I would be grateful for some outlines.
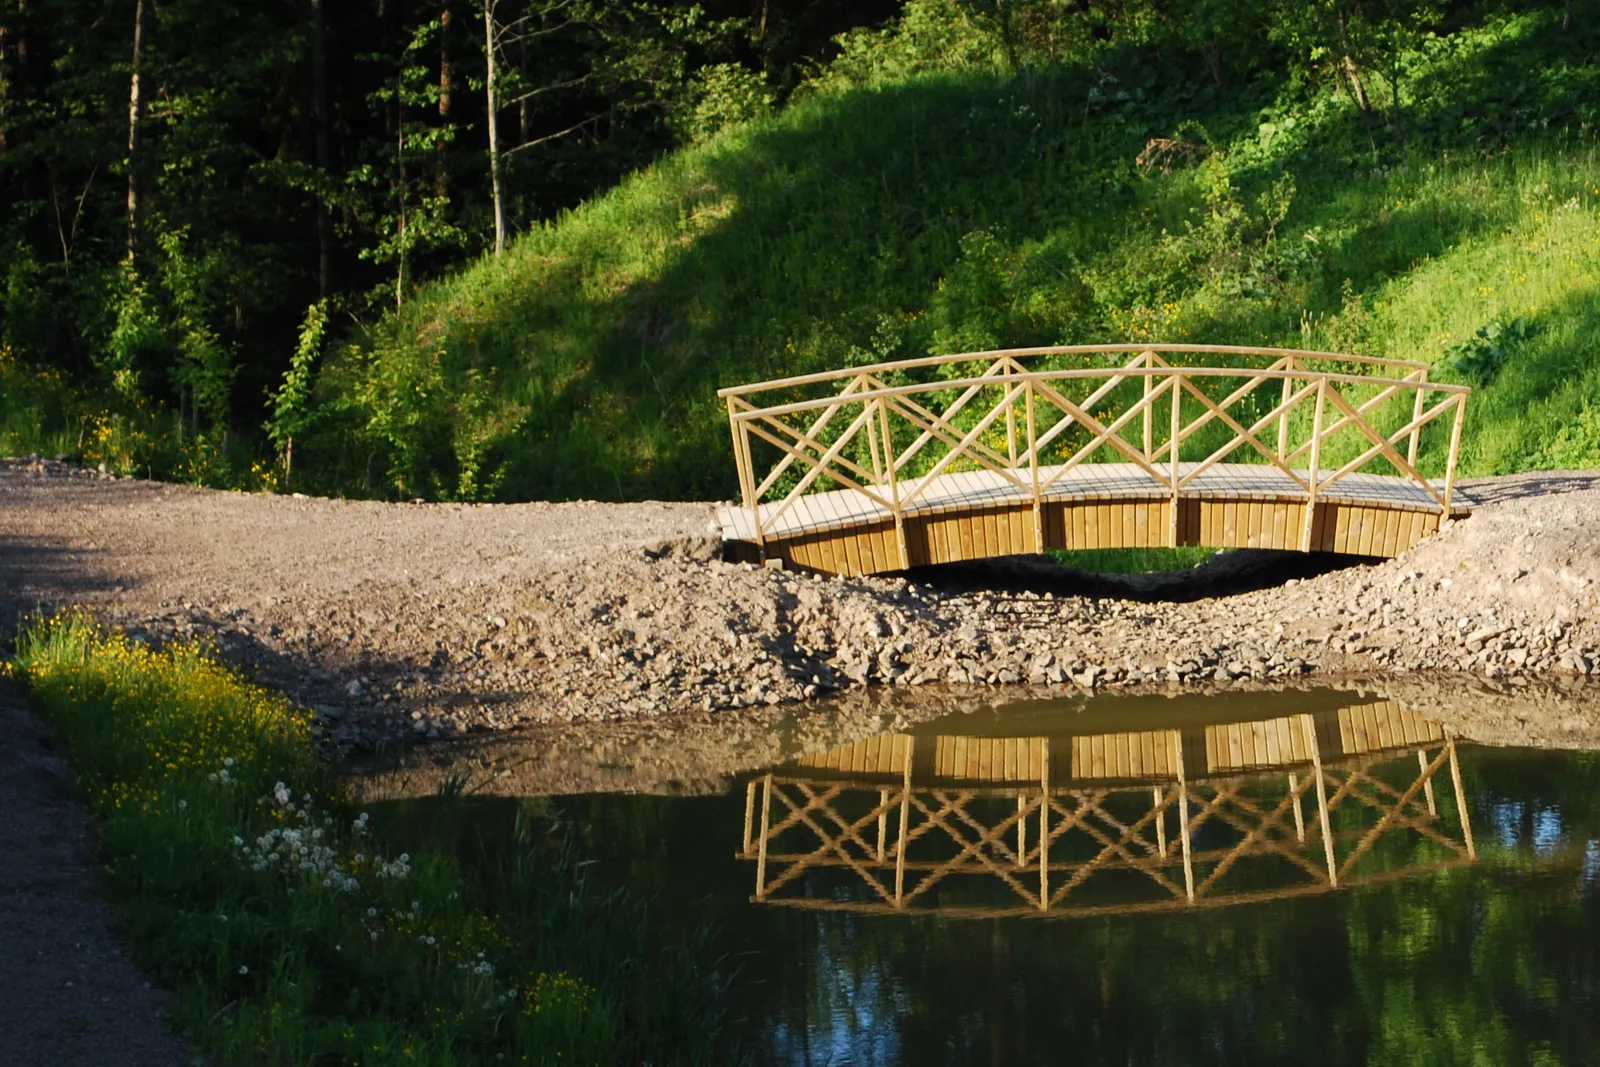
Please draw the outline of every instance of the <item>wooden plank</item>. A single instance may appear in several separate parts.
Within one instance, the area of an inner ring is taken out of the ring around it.
[[[875,551],[876,531],[864,530],[857,537],[859,554],[865,574],[875,574],[881,569],[888,569],[879,567]]]
[[[1404,513],[1405,522],[1401,539],[1401,551],[1408,551],[1415,546],[1420,538],[1421,522],[1421,512],[1409,511]]]
[[[814,543],[815,552],[819,561],[819,568],[830,574],[842,573],[834,553],[833,538],[824,535],[819,537]]]
[[[1070,521],[1071,529],[1070,540],[1066,547],[1073,549],[1081,549],[1087,546],[1089,536],[1087,526],[1088,517],[1086,513],[1087,509],[1080,504],[1067,505],[1070,512]]]
[[[841,543],[844,550],[850,575],[859,575],[863,572],[859,541],[858,537],[852,533],[841,536]]]
[[[1267,763],[1271,765],[1277,765],[1284,762],[1283,754],[1278,735],[1275,722],[1265,721],[1260,724],[1261,728],[1261,745],[1264,751]]]
[[[1389,509],[1385,511],[1385,521],[1382,554],[1388,558],[1393,558],[1401,550],[1399,546],[1401,526],[1406,514],[1402,511]]]
[[[977,547],[974,542],[973,530],[970,515],[956,519],[951,520],[955,527],[954,545],[959,553],[954,558],[960,560],[969,560],[977,558]]]
[[[1138,535],[1137,512],[1140,506],[1135,503],[1125,503],[1120,505],[1123,542],[1123,547],[1137,547],[1142,543]]]
[[[1377,531],[1377,513],[1375,509],[1368,507],[1355,509],[1359,517],[1360,527],[1358,543],[1358,554],[1366,556],[1372,555],[1374,537]]]
[[[961,531],[958,520],[942,516],[939,523],[939,534],[941,549],[941,562],[953,562],[963,559]]]
[[[1083,549],[1104,547],[1101,542],[1099,530],[1098,514],[1093,503],[1085,503],[1077,505],[1077,510],[1083,514],[1083,541],[1073,547]]]

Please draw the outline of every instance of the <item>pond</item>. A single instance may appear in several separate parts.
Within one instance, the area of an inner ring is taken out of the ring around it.
[[[725,960],[729,1036],[758,1064],[1592,1063],[1600,1043],[1600,756],[1583,752],[1486,747],[1461,741],[1423,711],[1383,697],[1299,693],[1141,701],[1047,701],[968,711],[806,752],[770,769],[746,770],[704,795],[585,794],[533,799],[464,797],[452,801],[448,832],[493,851],[521,812],[538,811],[578,837],[604,879],[643,891],[661,924],[712,930],[710,949]],[[438,801],[403,801],[388,814],[439,833]]]

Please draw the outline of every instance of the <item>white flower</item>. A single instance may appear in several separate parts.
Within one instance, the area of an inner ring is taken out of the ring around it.
[[[225,768],[230,768],[234,766],[236,761],[233,757],[228,757],[223,760],[223,764]]]
[[[238,969],[238,974],[242,976],[248,974],[249,970],[247,966],[243,964],[241,964]]]
[[[275,784],[273,791],[273,795],[280,807],[289,805],[290,793],[284,782],[280,781]]]

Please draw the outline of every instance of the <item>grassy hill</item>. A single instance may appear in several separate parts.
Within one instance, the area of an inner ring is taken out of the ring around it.
[[[318,427],[303,467],[332,489],[462,499],[728,497],[735,489],[724,411],[714,394],[720,385],[879,359],[1017,345],[1146,340],[1285,345],[1429,360],[1479,386],[1468,418],[1467,473],[1600,462],[1600,169],[1594,127],[1600,96],[1599,35],[1583,24],[1563,33],[1558,10],[1491,15],[1424,43],[1409,57],[1398,110],[1378,117],[1328,89],[1308,90],[1289,75],[1218,89],[1199,58],[1128,53],[1095,64],[1031,70],[1015,76],[956,69],[820,90],[777,113],[670,157],[491,259],[431,287],[328,362],[317,385]],[[1135,160],[1156,137],[1181,140],[1167,171]]]

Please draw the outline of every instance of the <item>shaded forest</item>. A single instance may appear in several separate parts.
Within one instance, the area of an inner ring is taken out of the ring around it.
[[[13,437],[75,420],[71,441],[44,442],[75,453],[103,427],[81,412],[20,410],[33,375],[59,378],[99,395],[93,416],[134,422],[167,441],[145,459],[172,475],[229,480],[227,432],[256,436],[308,319],[345,334],[403,303],[418,285],[493,249],[507,237],[549,220],[670,149],[777,101],[833,49],[834,34],[894,14],[893,2],[734,0],[690,5],[633,0],[316,0],[246,4],[168,0],[5,0],[0,6],[0,319]]]

